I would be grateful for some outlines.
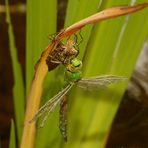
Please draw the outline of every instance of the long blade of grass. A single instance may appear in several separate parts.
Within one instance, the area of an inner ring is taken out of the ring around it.
[[[24,89],[23,78],[20,64],[18,60],[17,54],[17,50],[15,45],[15,41],[13,31],[10,15],[10,12],[8,4],[8,0],[5,1],[6,5],[6,22],[8,23],[8,27],[9,41],[10,51],[12,62],[13,71],[14,83],[13,91],[14,107],[15,112],[16,128],[18,141],[20,142],[20,140],[22,132],[22,127],[24,115]]]
[[[15,128],[14,122],[15,121],[11,120],[11,126],[10,137],[9,144],[9,148],[16,148],[16,141]]]
[[[27,35],[26,64],[26,88],[28,93],[28,89],[29,90],[31,82],[33,78],[34,68],[35,63],[36,63],[38,58],[39,58],[42,51],[47,45],[49,41],[48,40],[48,35],[52,33],[56,32],[56,5],[57,1],[53,0],[47,0],[43,1],[37,0],[31,0],[33,1],[28,0],[27,3]],[[34,115],[37,111],[39,107],[42,91],[42,83],[44,79],[46,73],[48,70],[46,65],[44,68],[44,63],[42,67],[38,67],[38,72],[39,77],[34,77],[40,81],[34,81],[38,83],[33,83],[33,84],[30,91],[31,92],[29,96],[28,95],[27,106],[27,110],[25,116],[24,129],[22,141],[21,146],[22,148],[28,146],[26,147],[30,148],[34,147],[35,142],[36,130],[35,124],[30,124],[28,123],[29,121]],[[51,78],[46,78],[46,84],[44,84],[44,88],[47,89],[49,84],[49,81],[53,79],[53,75],[52,73]],[[41,133],[42,140],[39,142],[42,144],[46,138]],[[43,68],[43,71],[39,70]]]
[[[84,61],[84,75],[90,76],[94,75],[103,74],[110,74],[126,76],[130,77],[134,67],[134,65],[147,35],[148,31],[147,25],[148,21],[145,19],[148,13],[147,9],[142,11],[127,17],[122,17],[104,22],[101,23],[95,26],[91,35],[86,55]],[[82,91],[78,91],[74,93],[79,95],[74,95],[70,108],[71,108],[69,118],[69,140],[65,147],[79,147],[83,148],[98,147],[102,148],[105,147],[106,139],[112,122],[121,100],[122,95],[126,88],[128,82],[123,83],[119,84],[115,84],[105,91],[101,90],[96,94],[85,93]],[[124,1],[110,1],[104,1],[102,7],[111,7],[114,5],[119,5],[127,3],[132,3],[128,0]],[[122,29],[125,35],[122,37]],[[136,38],[140,39],[135,43]],[[141,3],[145,0],[138,2]],[[118,46],[118,41],[120,43]],[[141,26],[143,26],[141,30]]]
[[[27,3],[27,40],[26,45],[27,43],[26,52],[26,83],[27,93],[28,91],[33,78],[34,71],[34,67],[36,63],[39,58],[41,53],[46,46],[48,45],[49,41],[48,36],[56,32],[56,4],[57,2],[53,0],[46,0],[42,1],[38,0],[31,0],[33,1],[28,0]]]

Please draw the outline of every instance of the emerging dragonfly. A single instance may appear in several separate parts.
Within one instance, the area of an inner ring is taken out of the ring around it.
[[[65,83],[65,87],[46,103],[41,107],[30,122],[36,121],[37,119],[45,113],[47,113],[46,114],[41,123],[40,127],[43,127],[46,120],[50,113],[52,113],[57,106],[60,105],[61,105],[60,114],[60,125],[59,125],[61,133],[66,141],[67,141],[67,98],[65,97],[66,95],[71,89],[74,85],[77,85],[82,88],[86,89],[90,89],[92,90],[101,87],[103,87],[115,82],[126,79],[125,77],[108,75],[106,76],[98,76],[87,78],[82,78],[82,74],[81,70],[82,66],[82,61],[80,61],[77,57],[78,53],[77,49],[74,48],[75,43],[73,40],[69,39],[67,42],[67,44],[63,45],[61,50],[65,49],[62,53],[61,51],[59,56],[57,51],[54,57],[49,57],[52,58],[52,63],[62,63],[65,67],[65,79],[64,77]],[[72,51],[72,52],[68,54],[68,51]],[[70,46],[70,50],[69,48]]]
[[[58,66],[60,64],[66,65],[70,63],[71,59],[77,56],[79,52],[78,47],[80,43],[81,43],[83,39],[81,34],[79,31],[79,35],[81,39],[81,40],[78,44],[77,41],[77,36],[78,35],[74,34],[74,40],[68,38],[66,43],[62,43],[64,42],[60,41],[56,48],[54,48],[54,49],[48,56],[46,60],[46,62],[48,66],[48,71],[52,70]],[[49,35],[49,38],[53,43],[56,39],[57,41],[57,36],[59,36],[64,30],[60,32],[61,33],[51,35],[50,37]]]

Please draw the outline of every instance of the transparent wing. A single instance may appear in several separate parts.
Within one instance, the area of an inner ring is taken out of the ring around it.
[[[91,90],[93,89],[97,89],[101,87],[101,88],[104,87],[105,87],[110,84],[121,81],[122,80],[128,79],[125,77],[119,76],[107,75],[105,76],[99,76],[87,78],[82,78],[82,79],[78,81],[77,85],[82,88],[85,89]]]
[[[48,103],[44,103],[46,104],[42,106],[35,115],[30,121],[30,123],[34,122],[35,121],[41,116],[45,113],[47,113],[42,122],[40,126],[41,127],[45,126],[44,125],[44,121],[45,122],[50,113],[52,113],[57,106],[58,105],[59,105],[64,97],[72,87],[73,87],[74,83],[71,83],[68,85],[56,95],[48,101],[46,102]]]

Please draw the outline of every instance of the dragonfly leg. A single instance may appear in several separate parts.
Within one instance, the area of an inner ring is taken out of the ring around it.
[[[61,61],[51,59],[52,64],[53,63],[60,64],[63,62],[59,62]]]
[[[80,42],[78,44],[78,35],[76,34],[74,34],[75,38],[74,37],[75,41],[77,47],[78,46],[83,42],[83,38],[81,34],[81,29],[78,34],[79,34],[80,38]]]
[[[78,45],[77,42],[78,42],[78,38],[77,34],[74,34],[74,40],[76,45]]]
[[[83,37],[81,33],[81,29],[79,32],[80,39],[81,39],[79,43],[78,42],[78,47],[83,41]]]
[[[57,35],[57,33],[52,33],[54,34],[50,34],[48,37],[48,38],[50,41],[54,41]]]
[[[49,55],[50,60],[52,63],[61,64],[62,62],[55,58],[57,56],[55,55]]]

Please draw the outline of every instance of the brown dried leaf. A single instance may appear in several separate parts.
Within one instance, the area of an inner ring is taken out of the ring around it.
[[[99,21],[108,19],[124,15],[138,11],[146,7],[148,7],[148,3],[142,3],[144,4],[140,4],[133,6],[120,6],[107,9],[104,10],[84,19],[78,22],[77,22],[74,24],[65,29],[60,35],[59,33],[59,38],[62,39],[71,35],[78,31],[86,25],[94,23]]]

